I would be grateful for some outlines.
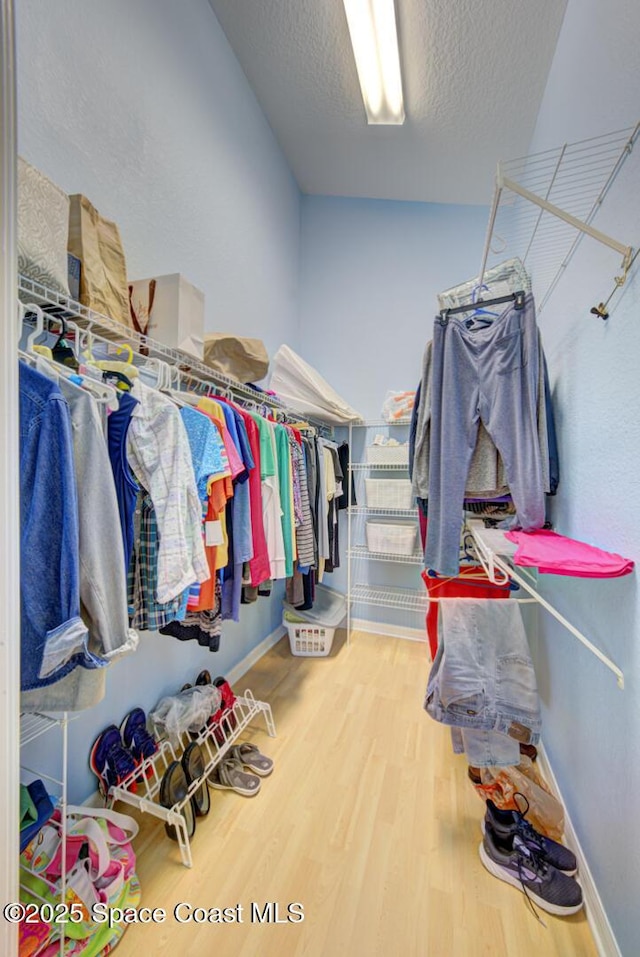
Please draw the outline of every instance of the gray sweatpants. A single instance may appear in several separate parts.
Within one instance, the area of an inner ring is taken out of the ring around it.
[[[478,424],[481,419],[503,460],[507,479],[517,512],[515,526],[528,530],[542,527],[545,519],[544,486],[537,428],[538,346],[533,296],[528,293],[523,309],[517,310],[512,303],[486,328],[473,328],[465,315],[444,319],[438,316],[434,323],[433,346],[432,411],[430,446],[429,505],[425,565],[443,575],[454,576],[459,572],[459,545],[465,484],[476,441]]]

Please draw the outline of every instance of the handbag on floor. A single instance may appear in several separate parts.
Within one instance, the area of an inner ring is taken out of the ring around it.
[[[91,919],[92,907],[99,903],[114,906],[128,894],[135,872],[136,856],[131,842],[138,832],[137,822],[129,816],[109,809],[68,805],[67,811],[66,868],[66,892],[65,903],[70,907],[75,905],[74,913],[82,915],[82,920],[65,923],[65,935],[75,940],[85,940],[93,937],[104,926]],[[61,902],[55,890],[55,884],[61,876],[63,855],[60,811],[56,810],[51,820],[28,846],[21,856],[21,900],[24,904],[45,902],[55,906]]]

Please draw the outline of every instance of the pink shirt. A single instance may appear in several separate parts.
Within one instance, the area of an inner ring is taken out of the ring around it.
[[[505,537],[519,546],[513,558],[516,565],[537,567],[541,573],[581,577],[598,578],[619,577],[630,573],[634,567],[634,562],[614,553],[607,552],[596,547],[558,534],[549,530],[537,530],[532,532],[514,531],[506,532]]]

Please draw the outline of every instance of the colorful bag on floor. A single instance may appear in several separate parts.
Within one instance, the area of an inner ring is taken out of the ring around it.
[[[480,772],[482,784],[474,784],[476,792],[486,801],[489,797],[499,809],[522,811],[523,800],[518,801],[518,794],[523,794],[529,805],[526,816],[531,825],[542,834],[556,841],[561,841],[564,830],[564,813],[562,805],[551,793],[548,786],[529,758],[523,755],[518,766],[508,767],[481,768]]]
[[[102,808],[71,806],[67,810],[66,873],[66,889],[65,904],[79,906],[82,912],[82,921],[65,924],[65,932],[68,937],[79,940],[91,937],[102,927],[91,920],[92,907],[99,903],[116,906],[134,876],[136,859],[131,840],[137,835],[138,825],[130,816]],[[21,899],[23,903],[39,903],[44,901],[55,906],[60,901],[51,882],[58,882],[62,871],[62,845],[60,825],[60,810],[54,813],[51,823],[46,825],[21,856]]]

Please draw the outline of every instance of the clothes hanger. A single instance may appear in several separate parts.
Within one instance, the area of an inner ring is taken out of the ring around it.
[[[68,326],[66,320],[61,316],[49,316],[48,321],[49,329],[52,321],[60,324],[60,332],[51,350],[53,358],[57,363],[71,367],[77,371],[78,367],[78,361],[74,350],[69,344],[67,340],[68,332]]]
[[[520,310],[524,307],[525,293],[522,289],[518,291],[507,295],[485,300],[477,300],[476,303],[465,304],[460,306],[446,308],[441,311],[441,318],[446,321],[450,316],[469,311],[476,310],[478,306],[483,307],[505,303],[513,301],[515,309]]]
[[[489,287],[484,283],[475,286],[472,292],[471,302],[476,305],[476,309],[468,319],[480,322],[479,328],[487,327],[491,324],[492,320],[498,318],[500,313],[484,308],[481,301],[477,298],[485,290],[489,293]]]
[[[24,314],[23,319],[26,319],[28,314],[34,314],[36,318],[36,324],[34,329],[27,335],[23,349],[25,353],[34,355],[34,345],[37,339],[41,336],[44,331],[44,322],[45,318],[42,309],[37,305],[33,303],[29,303],[24,306]]]
[[[130,391],[133,385],[132,380],[125,373],[115,369],[104,369],[102,372],[102,380],[108,383],[115,379],[116,387],[124,391]]]

